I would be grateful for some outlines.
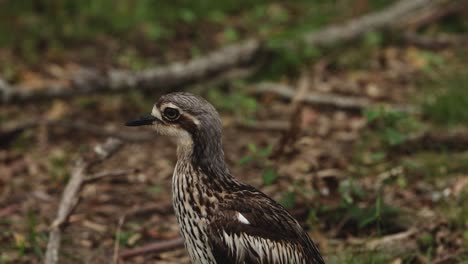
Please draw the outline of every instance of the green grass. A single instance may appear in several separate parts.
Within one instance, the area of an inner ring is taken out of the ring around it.
[[[468,170],[468,153],[464,152],[465,153],[435,152],[421,152],[409,157],[404,158],[401,162],[402,165],[405,169],[407,175],[423,177],[426,180],[432,180],[443,179],[452,174],[462,173]]]
[[[291,40],[306,32],[317,29],[326,24],[340,22],[362,13],[369,12],[388,5],[390,1],[376,0],[369,0],[366,6],[357,11],[352,8],[359,6],[354,0],[336,1],[317,0],[313,1],[297,0],[288,2],[269,0],[248,1],[244,0],[226,0],[220,1],[208,0],[192,1],[186,0],[166,1],[144,0],[139,1],[121,0],[84,1],[62,0],[39,0],[35,1],[10,1],[0,7],[0,47],[4,46],[15,49],[15,55],[21,56],[25,62],[36,63],[44,56],[59,57],[66,51],[74,47],[82,47],[84,43],[106,45],[112,40],[118,41],[124,50],[119,51],[116,60],[128,61],[132,68],[138,69],[147,64],[137,57],[146,58],[139,49],[151,46],[150,52],[154,53],[155,49],[164,54],[175,40],[190,41],[190,54],[196,55],[211,49],[214,41],[221,45],[254,36],[269,39],[274,43]],[[285,60],[295,62],[300,56],[289,55]],[[125,50],[133,45],[137,46],[139,52]],[[93,54],[100,54],[92,49],[87,57],[93,58]],[[306,50],[305,54],[317,54],[315,50]],[[86,49],[82,49],[80,53],[85,53]]]
[[[461,230],[466,230],[468,227],[468,203],[465,201],[468,201],[468,191],[465,187],[465,190],[461,192],[457,198],[452,200],[442,201],[441,207],[443,212],[447,217],[451,226],[455,229]],[[468,246],[468,232],[465,231],[464,236],[464,243]]]
[[[468,125],[468,75],[462,72],[458,73],[455,72],[438,80],[433,84],[435,92],[428,97],[424,105],[424,113],[426,118],[435,123],[441,125],[455,125],[459,124]]]
[[[255,98],[247,94],[241,90],[243,85],[241,84],[235,88],[239,88],[229,93],[225,93],[217,89],[210,89],[207,95],[209,101],[213,103],[216,108],[222,111],[236,114],[239,118],[248,119],[252,119],[254,114],[258,107],[257,102]]]

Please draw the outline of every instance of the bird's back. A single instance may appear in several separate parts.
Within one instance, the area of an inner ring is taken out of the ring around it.
[[[213,254],[218,263],[320,263],[324,263],[316,246],[299,224],[282,206],[261,192],[250,186],[241,183],[236,190],[226,196],[218,211],[210,222],[210,241]]]

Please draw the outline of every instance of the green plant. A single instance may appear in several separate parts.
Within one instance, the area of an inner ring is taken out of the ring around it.
[[[41,234],[37,233],[36,229],[37,227],[37,218],[36,214],[30,211],[29,210],[27,219],[28,223],[28,230],[27,243],[29,247],[37,257],[42,258],[43,254],[42,249],[40,244],[41,240],[44,240],[44,237],[41,238]]]
[[[356,198],[360,199],[364,197],[365,195],[364,191],[360,186],[356,185],[352,179],[348,179],[341,182],[340,183],[338,191],[341,194],[342,200],[343,205],[349,204],[353,204],[354,203]]]
[[[436,91],[427,96],[426,100],[423,105],[423,110],[426,118],[440,125],[445,125],[468,124],[468,77],[466,73],[458,72],[443,77],[438,80],[432,85]]]
[[[294,192],[288,192],[290,191],[283,193],[279,201],[280,204],[282,205],[286,208],[290,209],[295,207],[296,201],[296,193]]]
[[[238,40],[239,38],[239,33],[232,27],[227,27],[224,31],[224,38],[229,42],[233,42]]]
[[[422,152],[412,156],[404,158],[401,163],[405,170],[406,174],[410,175],[423,177],[427,182],[432,182],[443,179],[450,175],[453,175],[458,173],[462,173],[468,169],[468,153],[452,153],[444,151],[437,152]]]
[[[252,116],[257,109],[257,103],[256,99],[249,95],[241,91],[235,90],[237,91],[227,94],[223,93],[218,89],[213,89],[209,91],[208,96],[209,101],[213,103],[217,109],[220,109],[224,111],[230,112],[236,115],[240,118],[248,118]]]
[[[263,171],[262,176],[263,184],[266,185],[270,185],[274,183],[277,180],[278,176],[277,172],[272,167],[268,167]]]
[[[63,181],[67,179],[69,175],[69,171],[67,167],[68,162],[68,158],[66,154],[66,153],[61,150],[57,150],[55,151],[51,151],[50,155],[48,158],[48,163],[47,165],[49,173],[54,180],[59,181]]]
[[[261,163],[261,167],[263,167],[262,178],[264,185],[271,185],[277,180],[278,176],[277,172],[274,167],[272,163],[268,158],[272,151],[272,144],[260,149],[254,144],[250,143],[251,144],[247,144],[248,154],[242,157],[238,161],[238,165],[245,165],[254,161]]]
[[[153,186],[149,186],[147,189],[148,192],[155,195],[159,194],[164,190],[163,186],[159,185],[151,185]]]
[[[377,137],[384,147],[388,147],[398,145],[406,141],[408,135],[413,132],[417,131],[422,125],[414,118],[405,112],[395,111],[390,111],[381,107],[376,109],[365,109],[364,114],[367,119],[369,128]]]
[[[338,219],[346,219],[352,230],[353,229],[376,228],[377,233],[385,232],[396,228],[390,220],[398,214],[399,210],[383,202],[382,197],[379,193],[373,198],[370,193],[366,193],[361,187],[355,184],[353,180],[345,180],[341,182],[338,190],[341,195],[341,202],[337,209],[327,209],[328,214],[336,216],[336,221],[342,221]],[[368,203],[373,200],[375,203]],[[322,213],[327,214],[327,211]]]
[[[121,231],[117,236],[117,241],[119,241],[119,244],[123,246],[127,245],[130,238],[131,237],[132,237],[134,233],[125,231]]]
[[[311,208],[310,210],[309,208],[309,212],[306,219],[306,223],[309,229],[309,230],[313,230],[315,228],[320,224],[320,220],[317,214],[318,214],[318,210],[314,208]]]
[[[435,240],[432,234],[426,232],[421,234],[420,234],[417,239],[418,244],[420,248],[428,254],[430,255],[430,251],[432,251],[434,246],[435,246]]]
[[[248,143],[247,146],[248,154],[242,157],[238,160],[238,164],[240,165],[244,165],[251,162],[255,160],[260,160],[264,162],[267,162],[268,158],[272,151],[273,147],[272,145],[269,145],[263,148],[258,148],[257,145],[256,145],[252,143]]]

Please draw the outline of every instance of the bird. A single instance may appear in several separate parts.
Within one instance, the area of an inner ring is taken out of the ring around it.
[[[127,126],[151,126],[158,134],[175,137],[177,144],[177,159],[172,178],[172,202],[184,243],[192,262],[196,264],[281,264],[285,263],[292,264],[320,264],[325,263],[316,245],[294,217],[281,205],[257,189],[240,181],[231,174],[225,161],[222,143],[222,124],[220,116],[212,104],[202,97],[186,92],[173,92],[160,97],[154,105],[150,113],[138,117],[126,123]]]

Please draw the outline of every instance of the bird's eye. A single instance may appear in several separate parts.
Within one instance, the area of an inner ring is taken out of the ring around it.
[[[164,116],[171,121],[173,121],[177,120],[180,116],[180,114],[178,110],[174,108],[167,107],[164,111]]]

